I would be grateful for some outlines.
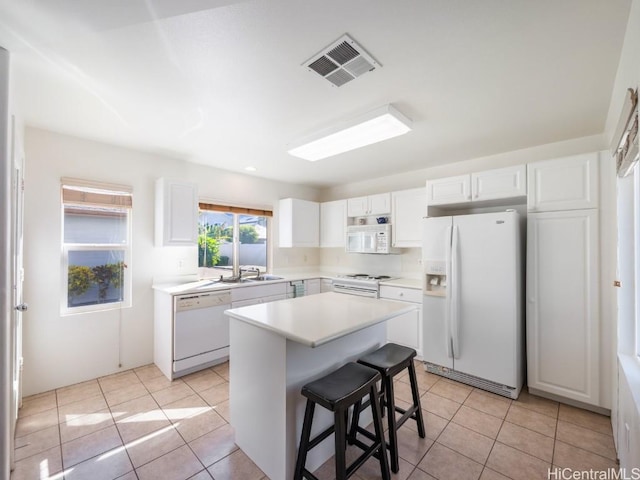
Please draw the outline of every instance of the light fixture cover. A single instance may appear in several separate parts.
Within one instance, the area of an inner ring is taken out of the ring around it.
[[[310,161],[315,161],[362,147],[404,134],[411,130],[411,121],[391,105],[385,105],[342,124],[342,125],[323,131],[309,137],[288,150],[288,154]]]

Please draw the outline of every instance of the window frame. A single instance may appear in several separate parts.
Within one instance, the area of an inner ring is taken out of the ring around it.
[[[120,195],[127,194],[132,196],[131,188],[122,186],[76,180],[63,179],[61,183],[61,273],[60,312],[61,316],[67,316],[127,308],[132,307],[132,223],[133,209],[132,205],[126,206],[114,204],[112,208],[123,209],[126,213],[126,234],[124,243],[65,243],[65,207],[72,206],[80,209],[96,205],[88,203],[84,204],[72,201],[66,202],[63,197],[64,186],[80,189],[84,188],[97,190],[110,191]],[[124,251],[123,259],[124,265],[122,291],[122,301],[102,303],[72,307],[68,306],[69,256],[70,252],[79,252],[82,251]]]
[[[232,242],[232,248],[234,252],[231,274],[230,276],[235,276],[242,266],[239,262],[240,234],[240,226],[239,217],[243,215],[265,217],[266,221],[266,229],[267,233],[265,245],[265,260],[264,273],[270,273],[271,264],[272,218],[273,214],[271,210],[249,208],[225,205],[215,202],[209,202],[200,200],[198,207],[198,218],[202,212],[210,211],[225,214],[231,214],[233,220],[232,225],[233,229]],[[204,279],[210,279],[215,277],[204,273],[198,276]],[[201,267],[198,260],[198,270],[205,269],[209,270],[216,267]],[[200,218],[197,223],[200,225]]]

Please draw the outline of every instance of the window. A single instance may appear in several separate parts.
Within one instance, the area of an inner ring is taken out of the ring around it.
[[[248,270],[266,272],[268,268],[268,220],[272,215],[272,211],[251,209],[229,206],[200,203],[199,220],[198,253],[199,277],[204,278],[211,278],[236,276]]]
[[[63,314],[79,313],[130,306],[130,261],[132,196],[129,187],[108,186],[67,179],[63,179],[62,190],[62,260],[63,292],[61,300],[61,310]]]

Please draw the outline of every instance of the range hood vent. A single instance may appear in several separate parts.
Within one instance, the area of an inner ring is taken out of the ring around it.
[[[325,48],[303,63],[303,66],[323,77],[334,86],[339,87],[361,76],[382,66],[374,59],[359,45],[346,34]]]

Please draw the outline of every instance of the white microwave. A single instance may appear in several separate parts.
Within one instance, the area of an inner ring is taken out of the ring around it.
[[[356,225],[347,227],[346,242],[346,253],[353,253],[388,254],[393,253],[397,253],[396,249],[391,248],[391,224],[377,224],[375,225]]]

